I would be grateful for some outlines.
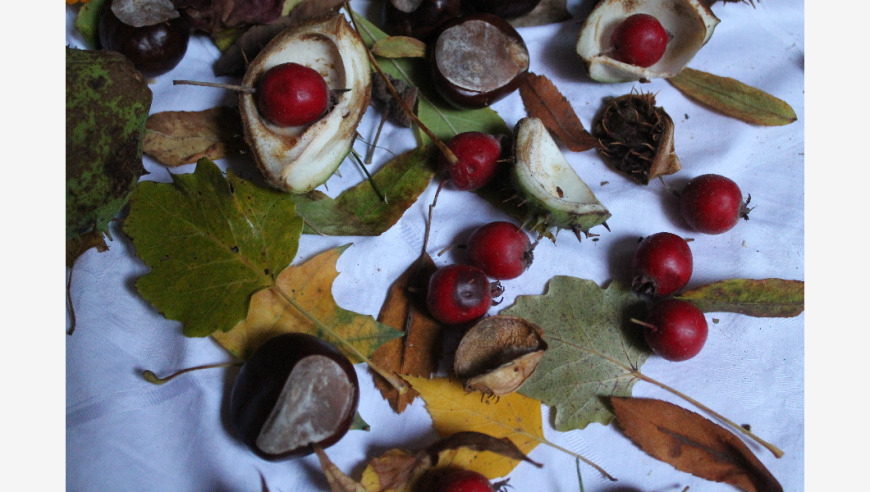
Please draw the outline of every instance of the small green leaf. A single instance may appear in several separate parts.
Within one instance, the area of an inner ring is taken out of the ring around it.
[[[434,175],[434,166],[429,162],[433,153],[431,149],[426,147],[419,147],[394,158],[373,175],[372,179],[387,199],[387,204],[382,201],[368,180],[364,181],[345,191],[334,199],[318,191],[302,195],[293,195],[292,199],[296,204],[298,213],[304,218],[306,225],[304,232],[324,235],[375,236],[384,232],[397,222],[408,207],[415,203],[421,193],[426,189]]]
[[[82,4],[75,21],[75,27],[83,37],[89,48],[96,49],[100,47],[98,32],[99,15],[106,0],[91,0],[86,3]]]
[[[771,278],[762,280],[742,279],[733,279],[721,281],[686,291],[675,297],[691,302],[704,312],[731,312],[760,317],[795,317],[804,311],[804,281]]]
[[[370,426],[363,418],[358,411],[355,415],[354,420],[351,426],[351,430],[355,430],[369,431],[371,430]]]
[[[182,321],[185,335],[200,337],[219,331],[228,331],[245,318],[252,294],[274,284],[275,276],[291,263],[296,253],[303,224],[288,194],[258,187],[228,172],[226,179],[218,167],[207,158],[199,159],[194,174],[174,174],[172,183],[141,182],[131,197],[129,214],[124,224],[124,231],[132,240],[139,257],[152,269],[134,283],[140,294],[167,318]]]
[[[784,101],[756,88],[750,86],[732,78],[723,77],[686,67],[674,77],[667,80],[686,96],[719,113],[753,124],[768,126],[777,126],[786,125],[796,121],[797,117],[792,107]]]
[[[555,427],[561,431],[586,427],[591,422],[608,423],[615,417],[603,398],[613,396],[630,396],[637,370],[651,354],[643,341],[640,329],[631,322],[631,318],[643,319],[646,311],[645,303],[622,284],[613,281],[605,290],[592,281],[566,276],[556,276],[551,279],[546,294],[519,296],[514,305],[502,311],[503,314],[521,317],[541,327],[549,347],[534,373],[519,389],[519,393],[541,401],[556,409]]]
[[[425,57],[426,51],[426,44],[416,38],[405,36],[390,36],[378,40],[374,42],[371,48],[372,53],[377,56],[387,58],[421,58]]]

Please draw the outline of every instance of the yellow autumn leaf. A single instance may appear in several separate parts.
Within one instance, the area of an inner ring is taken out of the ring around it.
[[[212,334],[213,338],[229,351],[244,360],[265,341],[278,334],[289,332],[302,332],[317,336],[332,343],[354,363],[361,362],[383,343],[402,334],[396,330],[376,321],[372,316],[360,314],[343,309],[336,304],[331,292],[333,282],[338,275],[335,265],[339,257],[350,245],[345,245],[322,253],[297,266],[289,266],[278,275],[273,286],[257,292],[251,297],[247,317],[228,332]]]
[[[541,409],[541,402],[515,393],[496,398],[484,398],[480,392],[466,392],[460,382],[443,378],[430,379],[407,376],[402,377],[420,394],[433,421],[434,427],[441,437],[464,431],[476,431],[498,438],[508,438],[526,455],[544,440]],[[491,479],[505,476],[515,468],[519,461],[488,451],[480,452],[465,448],[442,451],[437,466],[456,466],[475,470]]]

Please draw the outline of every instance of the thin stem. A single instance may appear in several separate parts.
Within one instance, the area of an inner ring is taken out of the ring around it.
[[[419,119],[413,111],[400,96],[386,75],[382,70],[370,50],[366,46],[366,53],[370,62],[378,74],[384,82],[386,87],[402,109],[411,119],[432,141],[444,155],[447,160],[450,164],[455,164],[459,161],[454,153],[424,124]],[[349,13],[354,30],[362,37],[356,23],[356,16],[354,12],[350,7],[349,3],[345,1],[344,6]]]
[[[225,363],[220,363],[198,366],[184,369],[162,378],[158,377],[153,371],[147,370],[143,371],[142,375],[145,380],[156,385],[161,385],[175,378],[176,377],[189,372],[198,370],[215,368],[239,366],[243,363],[239,362],[227,362]]]
[[[186,85],[201,86],[225,89],[252,94],[256,92],[256,89],[252,87],[234,84],[215,83],[198,81],[186,80],[173,80],[173,85]]]
[[[338,334],[331,328],[312,315],[277,285],[273,285],[271,289],[315,325],[320,329],[330,335],[333,339],[338,341],[343,345],[359,359],[367,364],[371,369],[390,383],[398,392],[401,395],[407,393],[407,384],[400,378],[394,374],[384,370],[375,364],[352,344]]]
[[[725,417],[687,395],[665,384],[651,378],[641,373],[637,370],[632,371],[634,376],[642,380],[657,386],[685,400],[741,432],[773,453],[775,457],[780,458],[784,455],[784,452],[774,445],[765,441],[742,426]]]
[[[528,433],[523,432],[523,435],[532,439],[540,443],[551,447],[569,455],[591,466],[608,479],[615,482],[617,479],[609,474],[601,467],[590,460],[576,453],[558,445],[544,438],[538,437]]]
[[[388,111],[386,107],[382,114],[381,119],[378,126],[374,140],[370,145],[366,154],[364,162],[368,164],[372,163],[373,155],[383,127],[387,119]]]
[[[387,197],[385,195],[380,189],[369,172],[365,165],[361,160],[358,154],[352,150],[351,155],[361,168],[367,177],[368,182],[370,183],[375,192],[383,203],[388,203]]]

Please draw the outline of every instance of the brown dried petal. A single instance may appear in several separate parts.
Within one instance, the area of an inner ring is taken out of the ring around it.
[[[454,363],[454,372],[469,391],[480,391],[486,394],[501,396],[515,391],[534,371],[547,348],[541,328],[521,318],[510,316],[494,316],[485,319],[472,326],[463,337],[456,351]]]
[[[655,107],[655,97],[652,93],[638,94],[633,92],[610,101],[605,105],[592,133],[601,143],[600,151],[611,166],[624,173],[640,184],[648,184],[649,180],[662,175],[672,174],[682,168],[674,149],[674,125],[672,120],[662,107]]]

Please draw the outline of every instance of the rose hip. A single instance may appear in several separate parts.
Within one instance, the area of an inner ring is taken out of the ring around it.
[[[528,236],[520,227],[509,222],[497,221],[481,226],[468,237],[467,248],[470,262],[481,269],[489,276],[501,280],[513,279],[520,276],[530,265],[533,259],[533,246]]]
[[[703,312],[690,302],[674,299],[667,299],[653,306],[645,322],[636,322],[642,326],[644,336],[651,349],[657,354],[670,361],[683,361],[691,358],[698,354],[705,344],[708,333],[708,326]]]
[[[747,207],[749,200],[744,201],[740,189],[734,181],[724,176],[713,174],[705,174],[692,179],[680,193],[680,207],[681,215],[690,227],[699,232],[710,234],[721,234],[733,228],[741,217],[747,221],[750,209]]]
[[[495,176],[499,157],[501,153],[501,144],[494,136],[480,132],[466,132],[455,135],[448,143],[448,147],[460,161],[454,164],[449,163],[443,154],[440,158],[440,167],[445,173],[449,182],[457,189],[467,191],[473,191],[485,185]]]
[[[484,272],[473,265],[453,264],[438,268],[432,275],[429,281],[426,299],[428,310],[435,319],[447,325],[455,325],[468,323],[477,320],[485,315],[493,303],[493,298],[501,294],[503,290],[498,282],[491,283]]]
[[[637,293],[658,296],[667,296],[683,288],[688,282],[691,276],[693,268],[693,258],[690,248],[684,239],[674,234],[666,232],[661,232],[646,237],[637,246],[632,261],[632,290]]]
[[[660,60],[665,53],[669,37],[667,32],[656,18],[648,14],[634,14],[625,19],[616,29],[611,36],[611,43],[614,48],[614,58],[625,63],[642,67],[650,67]]]

